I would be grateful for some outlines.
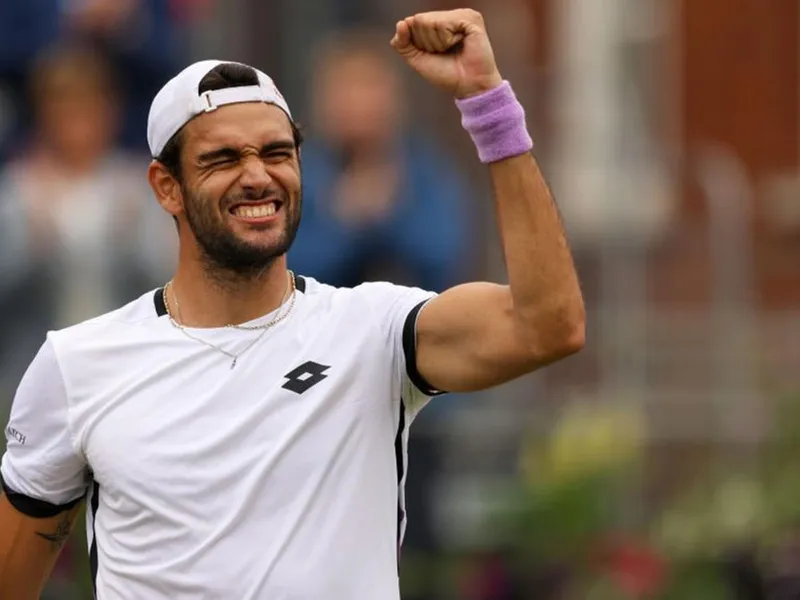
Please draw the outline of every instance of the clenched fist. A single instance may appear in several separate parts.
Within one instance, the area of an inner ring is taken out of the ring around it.
[[[457,98],[465,98],[493,89],[503,82],[497,66],[481,13],[468,9],[455,10],[420,13],[397,23],[395,35],[391,41],[393,48],[426,80],[450,92]]]

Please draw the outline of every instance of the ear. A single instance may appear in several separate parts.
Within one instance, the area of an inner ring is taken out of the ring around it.
[[[148,167],[148,179],[151,187],[159,203],[166,212],[175,218],[183,212],[183,198],[180,184],[164,165],[157,160],[153,160]]]

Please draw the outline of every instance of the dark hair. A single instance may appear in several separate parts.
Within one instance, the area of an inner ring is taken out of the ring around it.
[[[198,95],[207,91],[255,85],[259,84],[258,75],[254,69],[246,65],[235,63],[223,63],[211,70],[200,82],[198,86]],[[155,159],[164,165],[167,170],[180,182],[182,176],[180,159],[182,147],[182,128],[170,138],[159,155]],[[298,126],[291,120],[291,124],[295,145],[299,149],[303,141],[303,136]]]

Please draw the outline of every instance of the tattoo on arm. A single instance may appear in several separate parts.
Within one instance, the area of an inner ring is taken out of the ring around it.
[[[59,522],[54,533],[48,533],[36,532],[37,535],[50,543],[52,551],[56,552],[60,551],[66,541],[70,536],[72,521],[70,517],[70,513],[65,513],[63,517]]]

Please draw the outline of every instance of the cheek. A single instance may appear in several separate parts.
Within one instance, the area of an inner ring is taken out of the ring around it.
[[[211,196],[205,186],[192,188],[191,191],[184,188],[182,191],[183,199],[183,208],[184,212],[189,213],[195,218],[205,221],[214,220],[219,220],[218,210],[219,203],[216,196]]]
[[[218,211],[223,198],[231,194],[235,191],[235,185],[236,177],[223,172],[212,174],[197,184],[194,196],[199,204],[209,211]]]
[[[282,165],[278,169],[274,170],[271,176],[275,182],[279,184],[290,196],[297,196],[301,188],[301,176],[298,163]]]

